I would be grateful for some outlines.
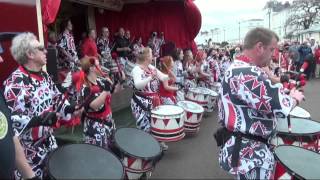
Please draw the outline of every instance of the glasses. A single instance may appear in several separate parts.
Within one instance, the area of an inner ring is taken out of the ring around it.
[[[34,48],[40,51],[44,52],[46,49],[44,46],[39,46],[37,47]]]

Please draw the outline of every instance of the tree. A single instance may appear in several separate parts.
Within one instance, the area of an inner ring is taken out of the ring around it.
[[[309,29],[309,28],[312,24],[319,23],[320,19],[319,17],[320,15],[320,0],[294,0],[290,6],[291,10],[291,14],[287,20],[286,22],[286,26],[291,26],[295,27],[299,29]]]
[[[282,3],[276,0],[269,0],[266,4],[264,8],[264,9],[268,9],[270,11],[275,12],[279,12],[284,9],[289,7],[290,5],[288,1],[287,1],[284,3]]]

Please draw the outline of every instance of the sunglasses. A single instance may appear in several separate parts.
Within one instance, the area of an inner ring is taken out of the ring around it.
[[[40,51],[44,52],[46,49],[44,46],[39,46],[37,47],[34,48]]]

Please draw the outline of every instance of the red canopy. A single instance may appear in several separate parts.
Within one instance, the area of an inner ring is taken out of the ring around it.
[[[185,1],[154,1],[146,3],[132,4],[128,4],[124,6],[121,12],[109,11],[105,10],[103,13],[96,11],[95,15],[97,32],[99,33],[102,27],[105,26],[113,33],[117,31],[120,26],[131,31],[131,38],[134,38],[142,37],[144,43],[146,43],[152,31],[164,32],[166,41],[173,41],[177,47],[184,48],[190,48],[194,47],[194,39],[200,30],[201,24],[201,16],[200,12],[192,0],[187,0]]]

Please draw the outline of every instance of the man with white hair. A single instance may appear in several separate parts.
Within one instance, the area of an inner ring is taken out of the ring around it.
[[[47,52],[43,45],[42,46],[33,33],[22,33],[13,38],[12,45],[10,49],[13,56],[19,66],[8,78],[4,83],[5,88],[4,92],[4,96],[11,113],[12,126],[16,136],[19,136],[26,157],[35,174],[40,178],[44,178],[44,169],[48,154],[57,148],[57,144],[53,134],[53,126],[55,126],[57,119],[59,119],[67,121],[71,119],[71,114],[75,112],[75,106],[70,105],[63,97],[48,74],[41,69],[47,63],[46,52]],[[15,171],[15,179],[21,179],[22,177],[19,171]]]

